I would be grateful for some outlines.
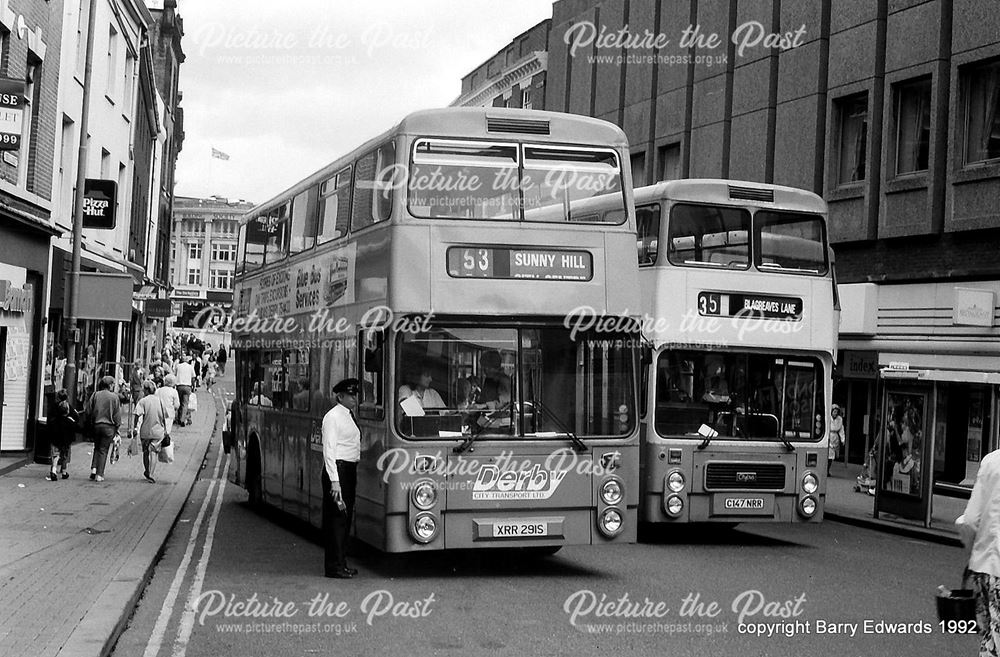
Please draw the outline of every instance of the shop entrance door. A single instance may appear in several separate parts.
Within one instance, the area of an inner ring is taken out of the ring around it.
[[[870,447],[867,440],[871,405],[871,384],[863,381],[852,381],[851,385],[846,419],[847,443],[847,462],[854,464],[863,464],[866,459],[867,452]]]

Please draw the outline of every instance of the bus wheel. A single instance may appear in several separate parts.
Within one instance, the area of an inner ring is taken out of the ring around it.
[[[257,442],[253,440],[247,458],[246,477],[245,486],[248,493],[248,501],[249,505],[253,510],[257,511],[261,510],[263,503],[263,496],[261,474],[261,468],[259,448]]]

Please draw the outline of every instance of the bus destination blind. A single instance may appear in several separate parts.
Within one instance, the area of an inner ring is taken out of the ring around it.
[[[578,281],[590,281],[593,276],[593,260],[591,252],[547,249],[528,249],[505,247],[450,247],[447,252],[447,264],[449,276],[457,278],[525,279]]]
[[[698,311],[701,316],[716,316],[799,321],[802,317],[803,303],[802,298],[749,294],[733,294],[702,291],[698,297]]]

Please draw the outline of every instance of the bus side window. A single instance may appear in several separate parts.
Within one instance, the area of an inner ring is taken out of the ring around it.
[[[658,248],[658,239],[660,223],[660,209],[658,204],[636,207],[638,262],[640,266],[647,265],[652,265],[656,263]]]
[[[384,334],[382,330],[376,329],[365,329],[360,331],[358,341],[361,376],[361,397],[359,401],[359,412],[361,416],[374,419],[382,419],[384,415]]]

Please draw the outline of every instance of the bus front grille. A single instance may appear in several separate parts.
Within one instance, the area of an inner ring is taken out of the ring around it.
[[[705,490],[782,490],[785,485],[785,465],[781,463],[753,463],[711,462],[706,465],[705,472]]]

